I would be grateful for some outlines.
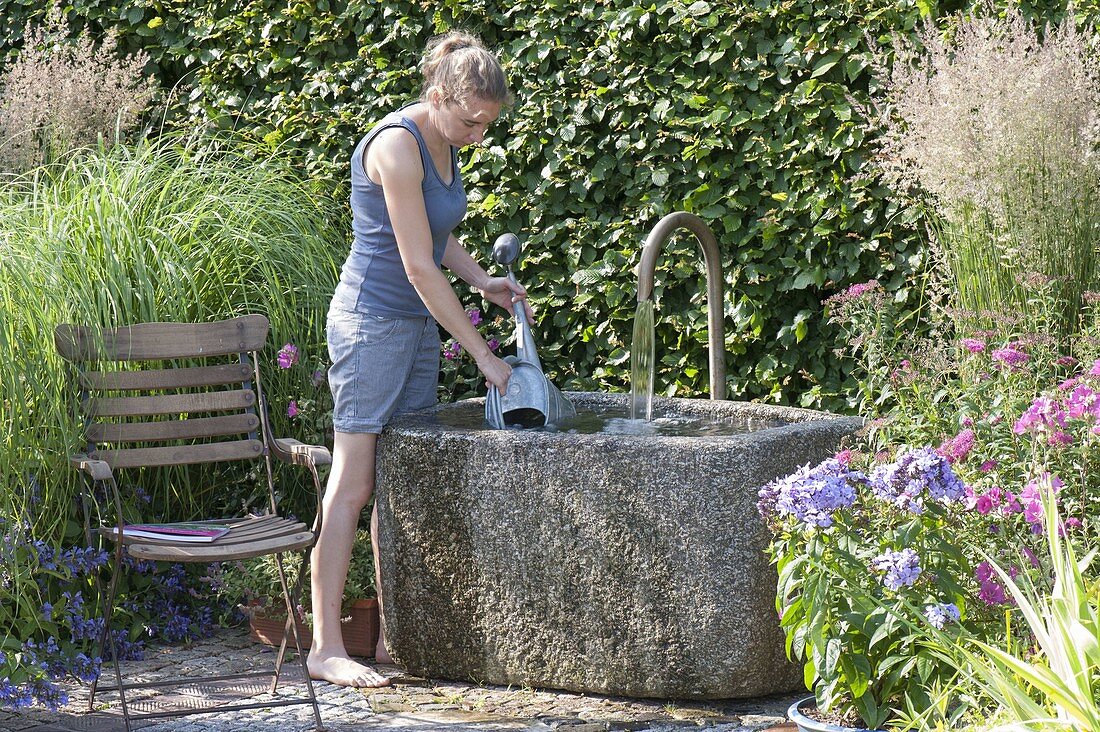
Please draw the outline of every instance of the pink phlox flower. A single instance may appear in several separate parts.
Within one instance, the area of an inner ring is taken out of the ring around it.
[[[990,472],[997,467],[999,463],[997,460],[990,459],[983,462],[979,468],[981,472],[985,473]]]
[[[1019,495],[1019,499],[1023,504],[1024,519],[1032,526],[1033,533],[1041,533],[1042,529],[1043,513],[1041,490],[1044,483],[1049,483],[1053,491],[1057,493],[1065,485],[1061,479],[1048,473],[1044,473],[1040,477],[1029,481]]]
[[[975,575],[979,583],[979,598],[988,605],[1002,605],[1008,603],[1004,587],[998,581],[997,576],[991,564],[987,561],[983,561],[976,567]]]
[[[1082,522],[1077,517],[1072,517],[1065,520],[1059,528],[1060,535],[1065,536],[1066,532],[1078,529],[1082,526]]]
[[[288,342],[277,352],[277,362],[279,367],[283,369],[289,369],[299,361],[299,351],[296,346]]]
[[[981,515],[987,515],[997,508],[1001,507],[1004,496],[1000,488],[995,486],[979,496],[975,497],[973,508]]]
[[[845,449],[835,454],[835,459],[844,465],[850,465],[855,455],[854,451],[850,449]]]
[[[1073,389],[1080,381],[1080,377],[1072,377],[1061,382],[1056,388],[1060,391],[1067,391]]]
[[[961,343],[967,351],[973,354],[984,352],[986,350],[987,346],[985,342],[981,340],[972,338],[966,338],[961,340]]]
[[[1100,435],[1100,422],[1097,423],[1097,424],[1092,427],[1091,432],[1092,434],[1096,435]]]
[[[972,427],[975,421],[969,416],[963,418],[961,422],[962,426],[967,427]]]
[[[296,400],[292,400],[288,403],[287,412],[287,416],[290,418],[295,418],[300,412],[298,405]]]
[[[1056,428],[1065,428],[1066,413],[1056,401],[1044,396],[1039,396],[1016,422],[1013,427],[1013,432],[1017,434],[1028,432],[1052,431]]]
[[[1005,493],[1005,498],[1001,508],[1004,514],[1009,515],[1022,512],[1023,508],[1017,496],[1010,491]]]
[[[1074,388],[1065,401],[1066,414],[1069,418],[1080,419],[1089,417],[1100,418],[1100,394],[1085,384],[1080,384]]]
[[[1100,359],[1096,359],[1092,365],[1088,373],[1089,376],[1100,376]]]
[[[967,509],[971,510],[975,508],[977,497],[977,495],[972,486],[966,485],[964,488],[964,504]]]
[[[500,341],[494,337],[490,337],[487,342],[487,346],[488,346],[491,352],[496,352],[500,346]]]
[[[1071,444],[1075,441],[1073,436],[1063,431],[1055,431],[1051,433],[1047,439],[1047,445],[1054,447],[1060,447]]]
[[[482,321],[482,316],[481,311],[477,308],[473,308],[465,312],[467,315],[471,323],[475,326],[479,325]]]
[[[1027,362],[1030,358],[1029,354],[1022,349],[1018,340],[1010,343],[1004,348],[994,350],[991,354],[991,358],[996,362],[1008,367],[1011,371],[1015,371],[1019,365]]]
[[[1074,366],[1078,363],[1077,359],[1071,356],[1062,356],[1055,360],[1055,364],[1059,366],[1070,367]]]

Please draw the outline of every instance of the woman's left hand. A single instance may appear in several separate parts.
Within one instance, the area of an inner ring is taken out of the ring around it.
[[[513,313],[513,303],[522,301],[528,323],[534,324],[533,312],[527,300],[526,289],[504,277],[491,277],[486,282],[485,287],[480,290],[485,299],[503,308],[509,312]]]

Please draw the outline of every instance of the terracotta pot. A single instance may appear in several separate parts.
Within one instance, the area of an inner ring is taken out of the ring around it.
[[[372,598],[352,601],[345,614],[348,619],[342,623],[343,637],[346,649],[350,655],[369,657],[374,656],[379,634],[379,616],[377,600]],[[272,646],[278,646],[281,642],[286,620],[285,615],[266,615],[262,610],[251,614],[250,621],[250,639]],[[309,624],[298,620],[298,630],[303,648],[310,648],[312,639],[312,631]],[[292,635],[287,644],[293,648]]]
[[[800,732],[885,732],[881,730],[867,730],[863,728],[854,728],[841,726],[819,721],[807,716],[803,711],[816,707],[816,700],[814,696],[809,696],[791,705],[788,710],[788,717],[797,727]]]

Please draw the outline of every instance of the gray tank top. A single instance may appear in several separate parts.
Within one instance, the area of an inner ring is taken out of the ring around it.
[[[351,196],[353,239],[350,253],[343,267],[331,304],[344,309],[390,317],[424,317],[430,313],[409,281],[402,262],[381,186],[370,180],[366,173],[363,160],[366,147],[384,128],[401,127],[410,131],[418,142],[424,171],[422,188],[433,245],[433,260],[440,267],[449,236],[466,214],[467,201],[459,170],[456,148],[451,148],[452,183],[444,185],[422,136],[414,121],[402,115],[403,108],[384,119],[357,144],[351,162]]]

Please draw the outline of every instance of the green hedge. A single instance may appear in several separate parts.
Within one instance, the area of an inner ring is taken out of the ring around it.
[[[357,0],[70,0],[73,23],[118,30],[124,48],[148,50],[164,87],[172,90],[155,122],[230,126],[281,149],[335,196],[345,197],[348,152],[373,121],[418,93],[416,62],[428,36],[457,24],[476,32],[501,53],[518,96],[516,106],[502,117],[486,146],[465,154],[472,207],[463,231],[469,246],[484,253],[498,233],[514,230],[527,240],[527,257],[518,274],[535,295],[542,360],[559,386],[626,389],[636,282],[633,273],[646,232],[663,214],[682,209],[697,213],[712,225],[723,252],[728,383],[731,396],[845,409],[849,367],[834,355],[838,335],[822,322],[822,300],[847,285],[877,277],[902,301],[915,302],[909,279],[925,262],[916,213],[867,174],[869,148],[847,96],[867,94],[867,39],[909,32],[921,16],[955,11],[964,4],[924,0],[680,2],[603,2],[446,0],[435,3]],[[657,273],[659,392],[698,396],[707,390],[706,335],[701,259],[687,236],[673,239]],[[0,41],[9,52],[20,44],[24,20],[42,13],[39,0],[0,0]],[[1043,18],[1064,12],[1055,2],[1027,8]],[[1095,0],[1080,11],[1095,17]]]

